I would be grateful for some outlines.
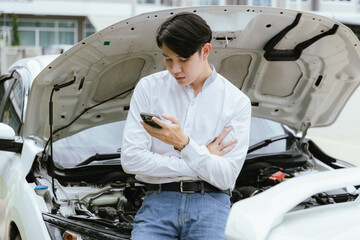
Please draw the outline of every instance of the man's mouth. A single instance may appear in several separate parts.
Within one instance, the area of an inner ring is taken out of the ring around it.
[[[185,77],[175,77],[177,81],[180,81],[185,79]]]

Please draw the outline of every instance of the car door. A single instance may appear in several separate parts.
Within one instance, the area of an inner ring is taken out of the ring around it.
[[[13,148],[11,140],[4,139],[0,139],[0,164],[0,239],[13,239],[17,236],[19,236],[18,222],[12,213],[17,211],[17,205],[18,199],[11,190],[18,189],[19,184],[21,184],[21,178],[19,173],[21,168],[21,147]],[[23,123],[25,94],[26,92],[21,75],[15,70],[9,75],[0,77],[0,122],[9,126],[14,130],[17,139],[21,139]],[[2,132],[1,137],[4,137]]]

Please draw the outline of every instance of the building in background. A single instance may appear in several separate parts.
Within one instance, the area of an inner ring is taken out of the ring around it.
[[[136,0],[31,0],[0,0],[0,73],[3,73],[15,60],[25,57],[30,57],[42,54],[60,53],[75,44],[79,41],[104,28],[114,23],[144,12],[152,11],[169,7],[165,5],[145,4],[138,4]],[[11,46],[12,38],[13,14],[17,14],[18,24],[18,34],[20,38],[20,46]]]
[[[82,39],[94,33],[96,30],[86,16],[63,16],[47,15],[17,14],[18,18],[18,32],[20,39],[20,46],[32,46],[47,47],[53,45],[72,45]],[[0,25],[2,29],[2,33],[5,38],[6,45],[11,45],[12,31],[12,14],[3,14],[3,18],[0,21]]]
[[[99,30],[117,22],[141,13],[158,10],[171,7],[185,7],[203,5],[242,5],[275,7],[309,11],[316,11],[351,26],[355,33],[360,37],[360,0],[0,0],[0,73],[5,71],[16,59],[38,55],[40,54],[59,53]],[[18,18],[18,32],[20,39],[20,46],[11,47],[13,19],[12,14],[16,14]]]

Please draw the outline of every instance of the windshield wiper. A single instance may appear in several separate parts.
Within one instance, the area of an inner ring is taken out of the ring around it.
[[[266,139],[255,144],[254,144],[248,148],[248,154],[254,151],[269,145],[271,143],[281,140],[286,139],[290,137],[291,136],[287,134],[283,134],[285,135],[282,135],[274,137],[267,139]]]
[[[76,167],[81,166],[87,165],[92,162],[96,161],[100,161],[113,159],[120,158],[120,153],[105,154],[101,154],[97,153],[96,154],[90,157],[84,161],[76,165]]]

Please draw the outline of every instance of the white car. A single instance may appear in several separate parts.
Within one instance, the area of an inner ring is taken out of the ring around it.
[[[133,90],[140,78],[164,69],[163,57],[155,41],[156,29],[165,19],[181,11],[195,12],[203,17],[213,30],[212,51],[209,60],[219,72],[251,98],[253,115],[249,151],[232,196],[232,207],[225,232],[227,239],[324,239],[359,239],[360,210],[359,205],[360,168],[327,155],[312,141],[306,138],[307,128],[326,126],[334,122],[360,81],[360,43],[349,28],[328,18],[308,13],[282,9],[241,6],[218,6],[173,9],[139,15],[113,25],[85,39],[59,56],[46,56],[22,60],[16,63],[0,79],[0,233],[0,239],[129,239],[134,216],[141,204],[147,186],[124,172],[121,166],[121,146],[122,132]]]

